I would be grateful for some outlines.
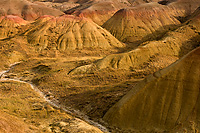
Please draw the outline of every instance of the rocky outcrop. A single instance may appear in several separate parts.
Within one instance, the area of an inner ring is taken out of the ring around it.
[[[86,73],[92,71],[94,68],[97,69],[111,68],[118,69],[127,69],[125,70],[135,69],[139,67],[148,62],[151,62],[151,57],[167,56],[176,57],[181,57],[199,45],[200,39],[199,41],[200,34],[199,36],[200,30],[200,17],[197,15],[196,17],[192,18],[188,21],[181,27],[174,31],[168,32],[161,40],[157,41],[152,41],[148,42],[148,41],[142,44],[137,48],[136,49],[126,53],[109,55],[98,61],[93,64],[76,68],[71,73],[75,74],[80,73]]]
[[[200,75],[200,46],[170,66],[151,75],[144,80],[135,87],[107,112],[104,117],[105,121],[114,126],[119,127],[123,129],[132,129],[146,131],[169,131],[176,130],[176,126],[179,131],[183,129],[190,132],[197,131],[196,126],[199,122],[199,109],[200,103],[199,99]]]
[[[86,19],[87,18],[75,17],[70,15],[66,15],[57,18],[50,16],[46,16],[42,17],[39,19],[34,23],[30,25],[29,30],[23,35],[27,36],[27,39],[29,43],[34,45],[40,48],[40,49],[44,49],[48,46],[62,51],[69,50],[88,48],[101,48],[106,49],[118,47],[122,47],[125,46],[121,43],[107,31],[99,26],[93,22]]]
[[[0,14],[5,15],[16,15],[23,18],[27,20],[34,20],[40,16],[45,15],[49,15],[56,16],[63,15],[64,13],[58,10],[51,8],[46,7],[41,5],[35,4],[32,3],[25,0],[1,0],[0,3]]]
[[[115,37],[121,41],[126,43],[130,43],[132,45],[138,44],[145,41],[150,40],[157,39],[163,36],[167,31],[172,30],[177,27],[176,26],[180,25],[184,18],[192,13],[199,5],[200,7],[200,2],[197,0],[190,1],[184,0],[186,1],[181,1],[173,2],[168,5],[164,5],[157,3],[154,2],[130,8],[120,10],[112,17],[106,22],[103,25],[104,28],[111,32]]]

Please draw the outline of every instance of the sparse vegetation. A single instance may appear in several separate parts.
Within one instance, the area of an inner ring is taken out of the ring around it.
[[[4,1],[0,1],[0,16],[0,56],[0,132],[6,133],[37,132],[55,132],[57,133],[68,132],[72,133],[83,132],[99,133],[108,131],[128,133],[135,132],[198,132],[199,128],[199,109],[198,105],[199,79],[199,67],[200,21],[200,0],[182,0],[174,1],[168,0],[162,5],[163,1],[155,0],[75,0],[66,1],[62,0],[29,1],[21,0],[11,1],[10,2]],[[13,119],[13,123],[9,123],[10,119]],[[63,15],[63,11],[69,15]],[[2,123],[6,123],[5,127]]]

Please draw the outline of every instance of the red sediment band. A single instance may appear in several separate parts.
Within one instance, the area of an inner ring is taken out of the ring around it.
[[[24,25],[28,23],[27,21],[22,18],[18,16],[12,15],[6,15],[8,16],[4,16],[0,17],[0,20],[6,19],[14,22],[15,23],[19,24],[20,25]]]

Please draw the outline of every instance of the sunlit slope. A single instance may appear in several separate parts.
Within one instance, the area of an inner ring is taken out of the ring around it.
[[[163,36],[166,32],[174,29],[181,24],[185,17],[189,15],[200,6],[200,2],[198,0],[188,1],[184,0],[186,1],[183,1],[173,2],[167,5],[163,5],[155,2],[144,4],[134,7],[124,9],[120,10],[111,17],[108,21],[103,24],[103,27],[109,31],[118,39],[123,42],[128,43],[135,45],[148,40],[158,39]]]
[[[87,18],[75,17],[70,15],[66,15],[57,18],[50,16],[45,16],[40,18],[30,25],[29,24],[29,29],[23,34],[28,37],[27,38],[28,43],[34,45],[40,49],[44,49],[48,47],[52,47],[55,49],[61,50],[61,51],[78,49],[89,48],[102,48],[106,49],[118,47],[124,47],[124,45],[120,42],[107,31],[99,26],[93,22],[86,19]]]
[[[90,72],[93,68],[98,69],[110,68],[119,69],[133,70],[141,67],[145,64],[151,62],[152,62],[152,58],[163,57],[163,56],[168,57],[172,57],[177,58],[181,57],[196,47],[199,46],[199,41],[200,34],[199,36],[200,28],[200,18],[198,14],[198,10],[197,9],[195,17],[192,18],[188,21],[182,26],[174,31],[171,31],[166,34],[163,38],[157,41],[148,41],[142,44],[137,48],[131,51],[125,53],[109,55],[94,63],[89,65],[80,67],[73,70],[71,73],[76,74],[81,73],[85,73]]]

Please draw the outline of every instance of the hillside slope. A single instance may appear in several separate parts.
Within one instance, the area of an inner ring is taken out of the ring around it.
[[[87,18],[76,17],[69,15],[65,15],[60,17],[56,18],[52,16],[44,16],[40,18],[36,21],[30,25],[29,24],[27,29],[29,29],[23,34],[28,37],[27,38],[28,43],[32,44],[40,49],[44,49],[48,47],[51,48],[57,49],[62,51],[69,50],[88,48],[101,48],[106,49],[118,47],[123,47],[124,45],[120,42],[107,31],[99,26],[93,22],[86,19]]]
[[[132,45],[136,45],[144,41],[158,39],[163,36],[166,32],[174,29],[182,23],[183,19],[189,15],[200,6],[200,2],[198,0],[188,1],[181,1],[173,2],[168,5],[164,5],[153,2],[152,3],[144,4],[138,6],[120,10],[111,17],[108,21],[103,24],[103,27],[113,34],[116,38],[123,42],[128,43]]]
[[[17,16],[9,15],[5,16],[0,17],[0,31],[1,29],[0,35],[0,39],[8,38],[13,36],[19,33],[17,32],[19,31],[17,27],[28,24],[28,21],[26,21],[23,19]]]
[[[132,70],[144,67],[145,65],[150,63],[153,62],[152,58],[166,57],[165,59],[167,59],[167,57],[174,57],[172,58],[181,57],[199,45],[200,39],[199,41],[200,34],[199,36],[200,28],[200,16],[198,13],[199,8],[196,12],[197,15],[188,21],[182,26],[174,31],[169,32],[161,39],[157,41],[148,41],[142,44],[137,48],[131,51],[125,53],[109,55],[98,61],[93,64],[86,66],[84,66],[74,69],[71,73],[75,74],[80,73],[90,72],[90,70],[95,68],[99,70],[100,69],[108,68],[121,69]],[[159,67],[159,63],[158,61],[158,65]]]
[[[85,3],[80,2],[78,3],[82,3],[81,5],[73,8],[66,11],[64,12],[67,14],[72,14],[78,16],[85,17],[90,19],[99,25],[101,25],[107,21],[108,19],[114,15],[114,13],[123,8],[125,8],[131,6],[131,4],[126,0],[121,1],[117,0],[108,0],[104,1],[96,0],[92,0],[94,1],[83,2]]]
[[[33,132],[33,131],[29,129],[28,125],[23,122],[23,120],[17,119],[17,118],[10,115],[2,111],[0,111],[0,132],[3,133],[22,133]]]
[[[190,132],[196,131],[195,128],[199,128],[195,126],[199,124],[199,120],[200,112],[199,108],[200,100],[199,102],[200,74],[200,58],[199,60],[200,52],[200,46],[194,50],[175,63],[168,67],[151,75],[144,80],[140,83],[134,88],[107,112],[104,118],[109,124],[125,129],[134,129],[148,131],[170,131],[177,128],[181,129],[186,128]]]

